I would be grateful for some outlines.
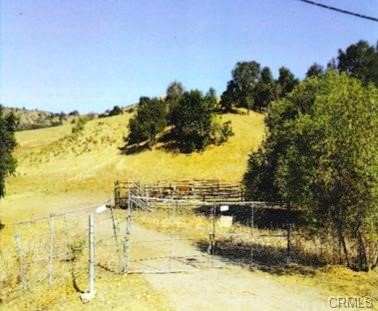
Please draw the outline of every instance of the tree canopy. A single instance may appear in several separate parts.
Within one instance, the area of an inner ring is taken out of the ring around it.
[[[298,82],[293,73],[287,68],[283,66],[279,68],[279,76],[277,82],[278,85],[277,90],[277,97],[280,98],[284,97],[293,90],[293,89]]]
[[[168,123],[172,122],[171,118],[173,109],[177,106],[181,98],[185,91],[185,89],[181,82],[175,81],[171,83],[170,83],[167,89],[166,94],[165,100],[167,107],[168,119]]]
[[[228,82],[227,89],[221,99],[221,104],[224,110],[231,110],[230,106],[232,100],[239,107],[244,107],[248,109],[253,108],[254,100],[254,90],[259,79],[261,74],[260,64],[255,61],[248,62],[238,62],[232,71],[232,80]]]
[[[233,135],[233,133],[229,121],[221,124],[216,120],[215,115],[216,95],[214,90],[210,89],[205,96],[199,90],[193,90],[189,92],[185,92],[178,104],[174,109],[172,113],[173,135],[181,152],[188,153],[195,151],[203,150],[208,145],[212,143],[222,143],[228,139],[228,137]]]
[[[309,77],[323,74],[324,73],[324,69],[323,66],[322,66],[317,63],[315,63],[309,67],[306,73],[306,77]]]
[[[349,73],[355,77],[359,79],[365,83],[371,82],[378,86],[378,47],[373,45],[369,45],[369,43],[363,40],[361,40],[356,43],[351,45],[344,51],[341,48],[338,52],[336,63],[336,68],[340,71]]]
[[[164,101],[156,98],[141,97],[138,104],[136,113],[134,117],[130,119],[128,126],[129,128],[129,134],[127,138],[127,141],[129,145],[146,141],[148,141],[148,145],[151,146],[155,143],[156,135],[162,131],[165,127],[167,123],[166,115],[167,113],[166,109],[166,105]]]
[[[378,229],[378,89],[372,86],[365,87],[357,80],[330,70],[324,77],[315,76],[306,80],[296,87],[287,97],[272,104],[266,122],[270,133],[260,149],[250,157],[244,180],[250,198],[283,202],[292,208],[302,209],[313,226],[323,229],[328,226],[336,230],[339,239],[342,244],[348,264],[352,265],[345,240],[345,236],[352,238],[358,236],[361,250],[365,250],[363,260],[353,264],[362,270],[372,266],[371,258],[367,257],[366,246],[377,238],[374,234]]]
[[[3,115],[3,110],[0,105],[0,198],[5,195],[5,179],[11,174],[15,172],[16,166],[16,161],[12,155],[13,150],[16,146],[16,141],[14,133],[17,127],[17,121],[12,112],[6,116]]]
[[[273,76],[269,67],[264,67],[261,72],[260,78],[255,87],[254,94],[254,110],[261,111],[268,107],[270,102],[275,99],[275,82]]]
[[[294,87],[298,82],[293,73],[288,68],[284,67],[279,68],[279,76],[277,80],[274,79],[270,68],[266,66],[261,69],[260,63],[254,61],[242,62],[237,63],[232,71],[232,80],[228,81],[226,89],[221,96],[220,107],[223,112],[233,112],[233,105],[237,107],[242,107],[260,112],[266,110],[271,101],[286,96]]]

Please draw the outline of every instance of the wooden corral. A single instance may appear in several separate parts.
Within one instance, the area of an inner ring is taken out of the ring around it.
[[[242,185],[239,183],[231,183],[215,179],[195,179],[195,180],[161,181],[150,184],[142,184],[138,182],[130,181],[116,181],[114,189],[115,207],[127,207],[128,195],[130,191],[134,191],[143,192],[143,196],[147,196],[151,198],[164,198],[179,199],[198,200],[206,202],[220,202],[224,201],[231,202],[237,202],[244,201],[244,191]]]

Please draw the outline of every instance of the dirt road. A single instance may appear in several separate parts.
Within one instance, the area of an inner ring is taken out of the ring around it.
[[[168,301],[168,305],[174,310],[300,310],[329,310],[326,296],[319,290],[298,284],[292,287],[286,287],[271,275],[260,271],[252,271],[229,263],[225,263],[218,257],[212,262],[210,257],[197,249],[188,241],[177,239],[173,241],[169,235],[150,230],[134,224],[132,230],[130,271],[145,271],[190,270],[186,273],[166,273],[160,274],[154,273],[146,274],[145,276],[153,288],[162,293]],[[220,269],[212,269],[211,265],[224,267]],[[168,255],[176,257],[170,260],[164,257]]]

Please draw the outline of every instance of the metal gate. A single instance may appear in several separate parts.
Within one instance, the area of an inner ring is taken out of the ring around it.
[[[262,202],[221,202],[213,203],[183,199],[172,199],[152,197],[146,195],[139,190],[129,194],[124,243],[124,272],[129,273],[161,273],[188,272],[200,269],[221,268],[231,268],[237,266],[246,266],[251,267],[265,262],[267,255],[273,263],[286,263],[290,261],[290,227],[269,229],[257,227],[256,217],[261,220],[262,211],[269,209],[284,210],[280,207]]]

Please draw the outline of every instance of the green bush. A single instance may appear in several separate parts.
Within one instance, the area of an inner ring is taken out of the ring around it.
[[[79,117],[75,125],[72,129],[72,134],[79,134],[84,129],[85,125],[88,121],[88,118],[86,117]]]

